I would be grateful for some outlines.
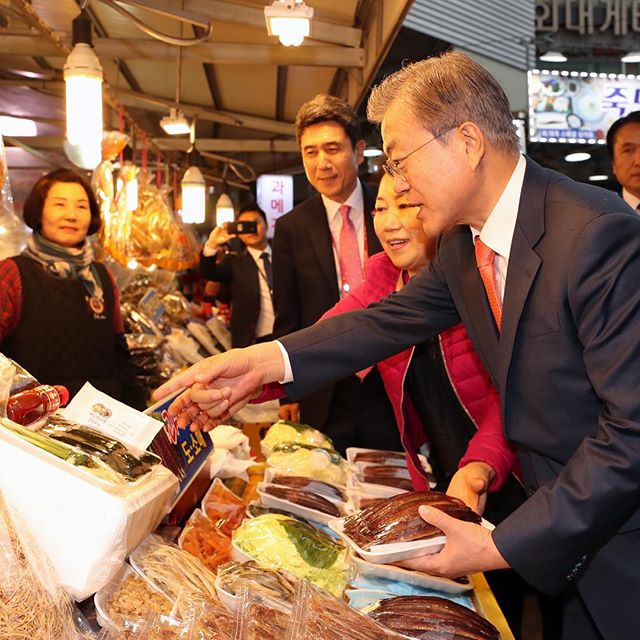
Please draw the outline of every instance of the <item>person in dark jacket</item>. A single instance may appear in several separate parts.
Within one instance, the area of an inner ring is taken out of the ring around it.
[[[34,230],[25,249],[20,255],[0,261],[0,350],[30,372],[40,383],[65,385],[73,397],[87,381],[99,390],[138,409],[145,409],[147,395],[135,378],[135,369],[126,343],[117,289],[110,273],[102,263],[96,261],[87,236],[97,232],[101,224],[99,207],[89,184],[83,177],[70,170],[61,169],[49,173],[38,180],[25,201],[23,215],[25,223]]]
[[[241,208],[236,221],[256,222],[256,233],[235,235],[228,233],[228,223],[213,228],[204,246],[200,264],[200,275],[207,280],[227,284],[228,294],[223,301],[231,304],[231,315],[230,326],[233,348],[243,347],[272,338],[274,316],[272,297],[273,284],[271,258],[271,250],[267,238],[267,223],[266,214],[253,202]],[[237,253],[229,250],[228,244],[235,236],[241,240],[243,250]]]

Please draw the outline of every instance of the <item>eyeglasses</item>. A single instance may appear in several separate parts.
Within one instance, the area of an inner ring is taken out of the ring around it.
[[[385,172],[392,177],[397,177],[405,182],[409,182],[406,173],[399,167],[400,163],[405,161],[409,157],[437,139],[456,128],[457,127],[452,127],[433,137],[401,158],[394,160],[387,160],[383,166]]]

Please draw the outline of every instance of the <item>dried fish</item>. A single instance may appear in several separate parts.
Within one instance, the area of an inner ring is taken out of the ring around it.
[[[309,477],[277,474],[271,478],[271,483],[274,484],[308,490],[316,494],[320,495],[343,502],[347,500],[345,493],[337,487],[328,483]]]
[[[437,492],[408,492],[389,498],[382,502],[365,508],[358,513],[346,518],[344,524],[344,533],[362,549],[367,549],[375,545],[426,539],[442,534],[442,531],[427,523],[419,516],[418,507],[424,504],[440,509],[452,517],[479,524],[482,519],[459,499]]]
[[[435,640],[499,640],[499,632],[489,621],[470,609],[444,598],[433,596],[398,596],[380,601],[373,610],[369,611],[368,615],[382,625],[398,633],[415,638],[429,638]]]
[[[342,515],[337,505],[324,497],[308,491],[291,487],[283,487],[275,485],[268,485],[264,487],[263,491],[278,498],[294,503],[303,507],[311,509],[337,517]]]
[[[396,464],[396,466],[407,466],[405,454],[400,452],[379,450],[372,450],[370,451],[358,452],[353,459],[354,462],[370,462],[380,464]]]

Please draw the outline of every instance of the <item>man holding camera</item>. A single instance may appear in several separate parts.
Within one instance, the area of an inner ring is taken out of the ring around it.
[[[267,240],[267,226],[266,215],[254,202],[241,208],[235,223],[226,223],[213,229],[204,245],[200,266],[200,276],[205,279],[227,284],[229,292],[229,301],[232,305],[230,328],[233,348],[242,347],[272,339],[274,316],[272,297],[272,282],[271,249]],[[229,242],[234,238],[239,238],[243,246],[240,252],[230,251]]]

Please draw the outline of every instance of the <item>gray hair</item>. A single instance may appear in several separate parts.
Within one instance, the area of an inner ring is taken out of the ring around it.
[[[391,104],[398,99],[404,99],[414,114],[435,137],[467,121],[474,122],[494,147],[510,152],[518,152],[519,146],[507,96],[495,78],[484,68],[468,56],[458,52],[448,52],[441,55],[410,64],[384,79],[381,84],[373,88],[367,105],[367,116],[371,122],[380,123]]]

